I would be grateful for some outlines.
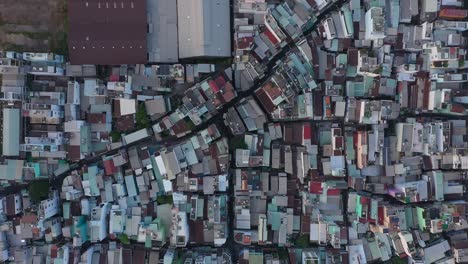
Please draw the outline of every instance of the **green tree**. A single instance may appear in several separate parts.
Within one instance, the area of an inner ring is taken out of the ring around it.
[[[190,118],[186,118],[188,119],[185,119],[186,124],[189,129],[190,130],[192,131],[193,130],[197,127],[196,126]]]
[[[297,238],[296,239],[294,243],[296,247],[305,248],[310,247],[310,243],[309,236],[306,234],[302,234],[304,235],[301,235]]]
[[[29,196],[32,202],[38,202],[42,200],[47,199],[49,195],[49,181],[47,180],[39,180],[37,181],[32,181],[29,185]]]
[[[146,111],[146,108],[144,103],[140,103],[137,110],[136,115],[136,125],[137,129],[141,130],[139,129],[149,128],[151,127],[151,123]]]
[[[390,259],[391,263],[392,264],[405,264],[407,263],[406,259],[401,258],[397,256],[395,256]]]
[[[162,195],[157,197],[157,202],[159,205],[164,204],[173,204],[173,199],[172,195]]]
[[[112,139],[112,142],[116,142],[120,140],[121,135],[120,132],[116,131],[112,130],[114,131],[111,131],[109,135]]]
[[[112,142],[116,142],[120,141],[121,137],[121,134],[119,132],[115,131],[111,131],[110,134],[110,136],[112,140]]]
[[[235,136],[229,140],[229,148],[231,152],[233,152],[237,149],[246,149],[248,148],[247,144],[246,144],[243,136]]]
[[[118,238],[121,243],[124,244],[128,244],[126,245],[130,244],[130,241],[127,234],[123,233],[121,234],[120,234]]]

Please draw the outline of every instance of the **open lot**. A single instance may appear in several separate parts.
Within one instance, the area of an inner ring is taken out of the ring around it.
[[[50,51],[66,55],[67,51],[67,30],[68,26],[67,17],[67,0],[2,0],[0,3],[0,49],[20,51],[28,51],[43,52]]]

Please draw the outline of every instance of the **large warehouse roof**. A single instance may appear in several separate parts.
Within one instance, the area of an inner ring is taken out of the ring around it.
[[[149,31],[148,32],[148,58],[149,62],[164,63],[173,63],[178,61],[178,40],[177,33],[178,35],[177,22],[177,0],[147,0],[148,22]]]
[[[98,1],[90,0],[69,0],[69,29],[68,44],[71,64],[89,64],[108,65],[129,64],[146,63],[147,59],[146,36],[147,27],[146,0],[102,0]]]
[[[208,57],[227,57],[231,56],[231,37],[229,0],[178,0],[177,6],[178,12],[179,46],[179,58]]]

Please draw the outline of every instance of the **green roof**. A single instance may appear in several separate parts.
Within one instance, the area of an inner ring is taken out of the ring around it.
[[[423,208],[419,207],[416,208],[417,212],[417,215],[418,219],[419,229],[422,231],[424,231],[426,227],[426,222],[423,214],[425,210]]]
[[[263,257],[263,253],[255,252],[250,252],[249,255],[249,263],[264,263]]]
[[[361,217],[362,215],[362,209],[361,198],[360,200],[361,196],[360,195],[356,195],[356,212],[358,217]]]

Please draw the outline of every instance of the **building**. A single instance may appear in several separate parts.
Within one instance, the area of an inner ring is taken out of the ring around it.
[[[131,64],[147,63],[147,29],[146,0],[99,1],[70,0],[68,4],[69,24],[68,44],[71,64],[87,64],[108,65]]]
[[[148,52],[148,61],[154,63],[174,63],[178,61],[178,39],[177,35],[178,31],[177,24],[177,1],[171,0],[147,0],[148,30],[147,46]]]
[[[20,148],[20,110],[11,108],[3,108],[3,133],[2,156],[18,156]]]
[[[383,12],[383,9],[380,7],[371,7],[366,13],[365,17],[366,27],[365,36],[367,40],[374,40],[381,39],[385,37],[385,23],[384,25],[385,20]]]
[[[231,56],[231,44],[230,9],[228,0],[179,0],[177,6],[178,18],[179,58],[183,59],[201,57],[227,57]]]

